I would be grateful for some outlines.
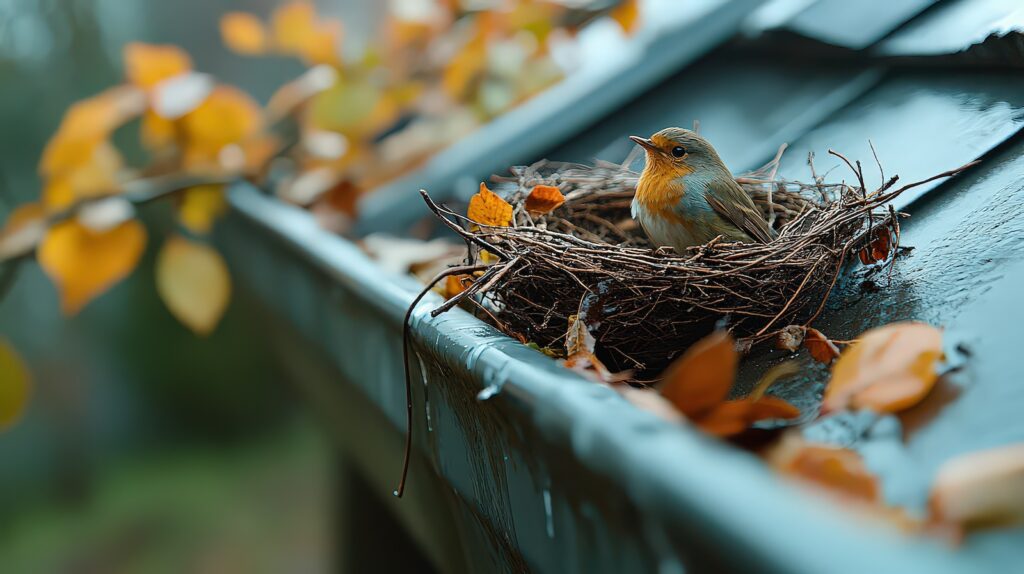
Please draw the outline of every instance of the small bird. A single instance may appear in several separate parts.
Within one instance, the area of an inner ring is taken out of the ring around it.
[[[740,187],[711,144],[693,131],[676,127],[660,130],[650,138],[629,137],[646,150],[646,164],[640,176],[632,204],[632,215],[656,246],[672,246],[677,253],[685,253],[688,247],[704,244],[718,236],[728,241],[748,243],[767,243],[773,239],[773,232],[749,195]]]

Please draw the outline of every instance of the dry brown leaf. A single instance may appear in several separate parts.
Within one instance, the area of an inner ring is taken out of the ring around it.
[[[930,518],[933,523],[949,525],[966,531],[992,527],[1024,524],[1024,442],[961,455],[943,464],[938,471],[932,487],[929,502]]]
[[[206,335],[213,331],[230,302],[231,282],[227,267],[222,258],[213,248],[178,236],[174,236],[166,240],[158,256],[156,266],[157,291],[172,314],[186,326],[198,335]]]
[[[531,191],[525,201],[525,209],[532,214],[544,214],[549,213],[560,206],[565,202],[565,198],[558,187],[546,185],[537,185]]]
[[[123,223],[108,231],[96,232],[87,228],[76,220],[72,219],[53,225],[39,246],[38,257],[40,265],[57,287],[61,296],[61,309],[67,315],[74,315],[87,303],[128,275],[136,266],[144,250],[146,242],[146,232],[142,224],[134,220]]]
[[[874,239],[863,249],[858,254],[862,264],[867,265],[879,262],[884,261],[888,258],[892,247],[892,233],[888,227],[881,227],[876,230]]]
[[[827,445],[805,444],[791,456],[793,457],[780,469],[786,474],[811,483],[846,498],[874,503],[880,501],[880,490],[877,479],[865,466],[859,454],[847,449]]]
[[[689,418],[694,420],[707,413],[725,400],[733,384],[738,360],[738,356],[732,336],[726,330],[719,330],[694,344],[679,358],[674,361],[665,372],[660,390],[661,394]]]
[[[829,364],[834,360],[840,356],[840,351],[835,344],[817,329],[807,328],[805,334],[803,341],[803,345],[808,351],[812,358],[822,363]]]
[[[805,334],[805,329],[798,325],[789,325],[779,331],[776,337],[776,348],[790,352],[794,352],[802,345]]]
[[[832,377],[825,393],[823,412],[830,412],[846,408],[869,409],[882,413],[894,413],[910,407],[921,401],[933,387],[938,377],[936,365],[943,358],[941,330],[923,323],[903,322],[869,330],[843,352],[833,367]]]
[[[799,409],[782,399],[770,396],[765,396],[760,398],[748,398],[731,401],[727,401],[716,406],[704,415],[694,421],[698,428],[711,435],[722,437],[728,437],[741,433],[758,421],[778,419],[793,419],[800,415]]]
[[[502,227],[510,225],[512,221],[513,209],[511,205],[499,196],[488,189],[485,183],[481,182],[478,193],[470,199],[467,214],[468,219],[481,225]]]
[[[123,53],[125,73],[129,82],[140,88],[148,90],[153,88],[161,82],[190,71],[192,67],[192,62],[188,54],[179,47],[171,45],[155,45],[133,42],[125,47]]]
[[[247,55],[258,55],[266,52],[268,43],[266,30],[261,20],[252,14],[244,12],[229,12],[220,19],[220,29],[223,41],[228,48],[237,53]]]
[[[26,365],[6,339],[0,338],[0,432],[10,428],[20,417],[23,412],[28,401],[31,385],[31,377]]]

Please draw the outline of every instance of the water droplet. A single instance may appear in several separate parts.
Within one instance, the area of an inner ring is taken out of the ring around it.
[[[543,491],[543,498],[545,510],[546,526],[547,534],[549,538],[554,538],[554,526],[552,506],[551,495],[549,489],[545,488]]]
[[[393,491],[393,496],[398,497],[399,495],[399,493],[397,489]]]
[[[491,398],[501,392],[502,386],[501,384],[493,384],[487,386],[478,393],[476,397],[478,401],[485,401]]]

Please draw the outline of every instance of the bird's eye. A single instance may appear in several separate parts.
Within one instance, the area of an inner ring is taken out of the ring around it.
[[[686,153],[686,149],[681,146],[675,146],[671,151],[672,155],[676,158],[682,158]]]

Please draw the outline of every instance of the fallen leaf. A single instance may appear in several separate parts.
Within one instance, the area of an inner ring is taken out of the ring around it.
[[[513,209],[511,205],[499,196],[488,189],[485,183],[481,182],[479,190],[470,200],[466,217],[480,225],[502,227],[511,225],[513,213]]]
[[[661,394],[689,418],[694,419],[706,414],[725,400],[734,381],[738,360],[738,356],[732,336],[726,330],[718,330],[694,344],[679,358],[670,365],[664,375],[660,390]]]
[[[162,117],[161,117],[151,110],[147,110],[142,118],[140,129],[140,135],[143,145],[150,150],[160,150],[170,147],[175,141],[175,123]]]
[[[910,407],[921,401],[933,387],[938,377],[936,365],[943,358],[941,330],[923,323],[903,321],[867,331],[843,352],[833,366],[832,377],[826,390],[823,405],[823,413],[847,408],[875,410],[880,413],[894,413]]]
[[[228,206],[225,196],[224,184],[210,184],[191,187],[185,190],[181,196],[181,201],[178,207],[178,217],[183,226],[195,234],[203,235],[209,233],[216,219],[228,210]]]
[[[584,319],[577,314],[569,317],[565,340],[566,358],[560,362],[564,367],[577,372],[596,381],[609,384],[623,381],[631,377],[631,372],[613,373],[595,356],[596,340],[591,333]]]
[[[889,228],[887,227],[879,227],[875,232],[875,237],[871,241],[868,246],[861,250],[858,255],[863,265],[867,265],[886,260],[889,256],[892,245],[892,234]]]
[[[444,297],[450,299],[461,293],[472,284],[473,280],[472,276],[465,274],[458,275],[450,275],[446,277]]]
[[[635,32],[639,26],[640,14],[639,0],[623,0],[615,7],[610,11],[609,16],[618,23],[627,34],[631,34]]]
[[[529,212],[535,214],[544,214],[549,213],[561,205],[565,202],[565,198],[558,187],[545,185],[537,185],[531,191],[525,201],[525,209]]]
[[[155,45],[133,42],[125,46],[123,53],[125,72],[128,81],[136,86],[148,90],[153,88],[161,82],[190,71],[192,67],[192,62],[188,54],[179,47],[171,45]]]
[[[786,474],[811,483],[847,498],[875,503],[880,500],[880,490],[877,479],[865,466],[860,454],[847,449],[826,445],[804,444],[780,470]]]
[[[55,224],[45,236],[39,248],[38,259],[44,271],[56,285],[61,297],[61,307],[64,314],[73,316],[86,304],[128,275],[136,266],[144,250],[146,242],[146,232],[142,224],[134,220],[125,222],[112,229],[102,232],[92,231],[74,219]]]
[[[805,329],[798,325],[789,325],[779,331],[776,337],[776,348],[794,353],[802,344],[805,336]]]
[[[1020,525],[1024,520],[1024,443],[1017,443],[962,455],[946,462],[939,469],[933,483],[929,499],[930,520],[934,523],[952,525],[966,531],[999,526]]]
[[[31,384],[30,374],[24,362],[6,339],[0,338],[0,432],[10,428],[21,416],[28,401]]]
[[[267,49],[268,42],[267,33],[262,22],[252,14],[244,12],[229,12],[220,19],[220,30],[223,41],[228,48],[237,53],[247,55],[256,55],[263,54]]]
[[[358,201],[362,194],[362,190],[350,180],[345,179],[337,183],[319,198],[319,202],[338,212],[343,213],[353,218],[357,217],[358,211]]]
[[[834,360],[840,356],[840,351],[835,344],[817,329],[807,328],[804,336],[803,345],[808,351],[812,358],[822,363],[829,364]]]
[[[227,267],[219,253],[208,246],[176,235],[166,240],[158,256],[156,266],[156,277],[158,293],[172,314],[187,327],[199,335],[206,335],[213,331],[227,307],[231,294],[231,281]]]
[[[340,21],[331,20],[318,23],[306,39],[300,51],[300,55],[306,63],[312,66],[322,65],[341,66],[340,49],[343,32],[343,27]]]
[[[727,437],[741,433],[758,421],[778,419],[793,419],[800,415],[799,409],[782,399],[770,396],[765,397],[726,401],[717,405],[703,415],[693,419],[694,424],[703,431],[714,436]]]

